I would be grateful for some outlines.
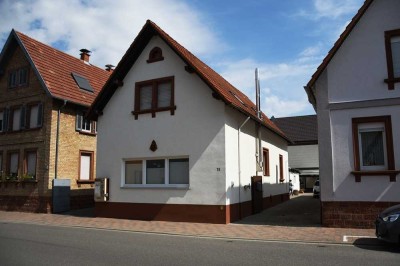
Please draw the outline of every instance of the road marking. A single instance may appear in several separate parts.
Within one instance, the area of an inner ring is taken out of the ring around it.
[[[373,238],[373,236],[350,236],[344,235],[343,238],[343,242],[348,242],[348,238]]]

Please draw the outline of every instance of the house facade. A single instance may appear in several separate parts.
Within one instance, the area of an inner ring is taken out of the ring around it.
[[[150,20],[145,25],[116,68],[91,107],[89,117],[98,119],[97,177],[109,177],[109,201],[95,203],[95,216],[136,219],[218,223],[229,223],[288,199],[287,137],[264,115],[262,119],[257,118],[255,106],[247,97],[173,39]]]
[[[289,169],[290,167],[293,178],[292,181],[295,189],[301,189],[306,192],[312,192],[315,181],[319,178],[319,164],[318,141],[318,136],[317,115],[305,115],[307,116],[284,117],[276,118],[274,117],[270,120],[279,127],[292,142],[288,147]]]
[[[67,179],[70,186],[70,208],[93,206],[93,185],[95,173],[96,133],[95,123],[84,119],[83,115],[106,80],[111,73],[91,65],[87,62],[89,55],[85,52],[81,54],[81,59],[73,57],[35,40],[19,32],[12,30],[0,55],[0,168],[1,175],[0,182],[0,209],[36,212],[53,212],[53,179]],[[74,78],[87,80],[92,91],[82,90]]]
[[[318,130],[322,212],[322,225],[337,227],[372,227],[377,214],[384,209],[400,202],[400,183],[398,177],[400,170],[400,131],[400,19],[398,13],[400,2],[395,0],[367,0],[363,5],[322,63],[305,88],[318,116]]]

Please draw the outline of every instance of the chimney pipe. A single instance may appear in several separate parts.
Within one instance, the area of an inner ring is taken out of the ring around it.
[[[89,59],[91,51],[88,50],[83,48],[83,49],[80,50],[81,54],[79,55],[81,56],[80,59],[86,62],[89,62]]]
[[[111,64],[109,64],[105,65],[106,69],[105,70],[109,72],[113,72],[114,69],[113,69],[115,66]]]

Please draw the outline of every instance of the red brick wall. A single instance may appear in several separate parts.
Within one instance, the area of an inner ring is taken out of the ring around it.
[[[378,214],[385,209],[389,207],[400,203],[386,202],[321,202],[322,212],[322,225],[326,227],[356,228],[374,228],[374,222]]]
[[[0,196],[0,210],[11,211],[33,212],[42,213],[51,213],[51,197],[27,196]]]

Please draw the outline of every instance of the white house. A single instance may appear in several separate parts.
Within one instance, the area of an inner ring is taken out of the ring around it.
[[[400,102],[400,0],[367,0],[347,27],[305,88],[318,116],[318,134],[320,158],[320,176],[323,225],[338,227],[371,227],[378,212],[389,206],[400,202],[400,184],[398,177],[400,170]]]
[[[318,141],[318,136],[317,115],[304,115],[306,116],[282,117],[278,118],[272,117],[271,121],[277,125],[292,142],[288,147],[289,167],[292,181],[295,189],[302,189],[307,192],[311,192],[316,181],[319,177],[319,164]]]
[[[109,202],[96,202],[95,211],[97,216],[135,219],[227,223],[231,222],[288,199],[288,157],[287,150],[288,138],[264,115],[261,120],[257,117],[255,105],[247,97],[187,50],[151,21],[147,22],[119,63],[92,106],[89,116],[98,119],[97,177],[109,177]],[[260,146],[265,159],[259,165],[257,159],[261,161]],[[262,141],[258,146],[258,135]]]

